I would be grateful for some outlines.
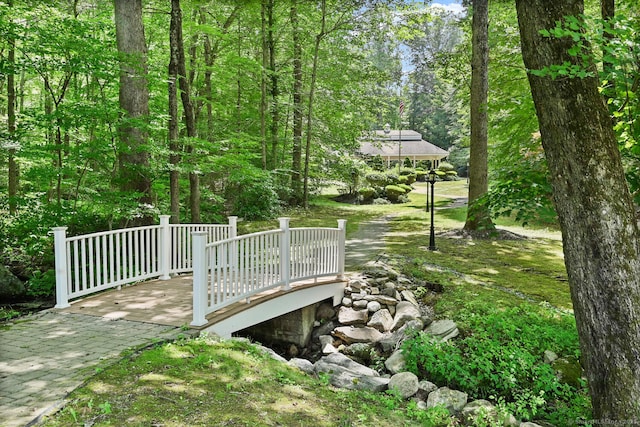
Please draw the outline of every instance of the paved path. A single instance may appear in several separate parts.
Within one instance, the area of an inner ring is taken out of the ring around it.
[[[385,237],[389,230],[388,222],[390,217],[381,217],[381,218],[360,224],[358,230],[352,235],[348,239],[346,243],[345,268],[347,272],[354,272],[360,270],[361,267],[369,261],[374,260],[379,256],[384,254],[386,246]]]
[[[159,340],[174,339],[182,332],[180,328],[125,320],[112,320],[80,314],[62,313],[51,310],[20,319],[13,325],[0,327],[0,427],[28,426],[36,422],[39,417],[61,406],[67,394],[79,386],[99,368],[114,362],[124,350],[146,346]]]

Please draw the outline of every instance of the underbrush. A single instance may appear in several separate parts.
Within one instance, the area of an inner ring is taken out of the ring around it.
[[[589,398],[579,362],[579,344],[573,316],[561,313],[553,309],[527,304],[505,309],[483,303],[468,303],[455,318],[462,331],[461,337],[445,342],[437,341],[423,333],[419,333],[403,344],[408,369],[420,377],[429,379],[440,386],[446,386],[466,392],[474,399],[488,399],[523,420],[543,419],[557,426],[569,425],[576,421],[590,419]],[[544,351],[551,351],[560,357],[554,362],[544,361]]]

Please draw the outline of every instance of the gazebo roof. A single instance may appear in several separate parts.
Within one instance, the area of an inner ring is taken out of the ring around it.
[[[429,160],[433,159],[438,160],[448,156],[449,152],[428,142],[423,140],[421,134],[412,130],[390,130],[388,134],[381,130],[376,130],[372,138],[365,140],[361,143],[359,152],[363,155],[374,156],[379,155],[385,158],[391,158],[400,156],[424,160]]]

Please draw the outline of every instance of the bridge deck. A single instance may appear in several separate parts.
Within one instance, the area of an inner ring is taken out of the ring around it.
[[[208,324],[195,328],[189,325],[193,317],[192,300],[192,275],[181,275],[168,280],[154,280],[107,291],[72,302],[70,307],[60,310],[63,312],[78,313],[107,318],[113,320],[120,319],[180,327],[185,326],[194,329],[205,329],[234,315],[280,296],[320,285],[341,282],[335,278],[314,281],[310,280],[291,284],[291,290],[285,292],[278,288],[265,291],[250,298],[250,305],[244,301],[235,303],[207,316]]]

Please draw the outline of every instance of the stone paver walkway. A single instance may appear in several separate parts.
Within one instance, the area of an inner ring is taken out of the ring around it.
[[[175,339],[183,332],[180,328],[126,320],[112,320],[80,314],[64,313],[51,310],[20,319],[15,324],[0,328],[0,427],[28,426],[36,423],[41,416],[61,406],[67,394],[79,386],[99,368],[114,362],[121,353],[130,348],[138,348],[160,340]]]

